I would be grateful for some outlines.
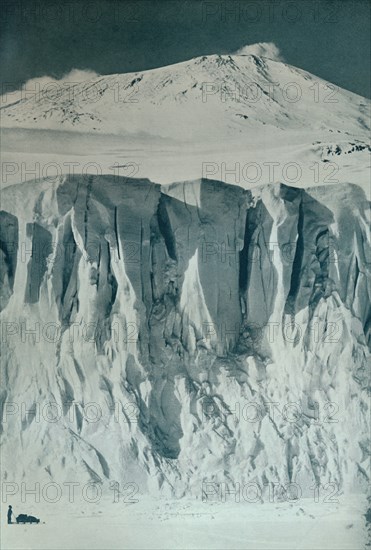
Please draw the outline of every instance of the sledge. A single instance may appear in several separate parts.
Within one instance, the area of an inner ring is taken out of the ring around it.
[[[37,518],[33,516],[24,514],[21,514],[17,516],[16,519],[17,524],[23,523],[21,524],[32,523],[40,523],[40,519]]]

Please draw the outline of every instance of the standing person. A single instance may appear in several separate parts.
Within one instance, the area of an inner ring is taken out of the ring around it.
[[[13,513],[12,511],[12,507],[13,506],[9,505],[7,515],[8,524],[11,524],[12,523],[11,518]]]

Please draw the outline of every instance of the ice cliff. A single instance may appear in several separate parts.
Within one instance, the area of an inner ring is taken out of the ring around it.
[[[3,191],[1,213],[1,291],[2,383],[1,387],[3,456],[10,457],[2,466],[3,480],[135,480],[143,491],[168,491],[181,496],[186,490],[200,496],[203,481],[257,482],[263,487],[275,482],[295,481],[308,488],[314,483],[333,482],[342,487],[367,482],[368,423],[367,366],[370,337],[371,255],[368,204],[362,190],[353,184],[300,189],[275,184],[248,190],[212,180],[178,182],[164,188],[147,180],[102,176],[75,176],[11,186]]]

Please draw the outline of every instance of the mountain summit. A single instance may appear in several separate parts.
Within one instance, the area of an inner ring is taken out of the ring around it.
[[[341,89],[307,72],[282,62],[275,61],[263,56],[238,54],[232,55],[210,55],[162,68],[135,73],[101,76],[74,86],[52,84],[41,88],[39,92],[2,108],[2,123],[4,127],[76,130],[82,132],[96,132],[110,134],[145,134],[182,141],[208,139],[214,140],[218,135],[227,138],[262,131],[265,125],[272,130],[338,131],[361,136],[368,131],[367,101],[353,93]]]

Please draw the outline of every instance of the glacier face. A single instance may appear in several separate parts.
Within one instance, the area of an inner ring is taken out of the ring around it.
[[[370,339],[371,253],[369,227],[369,205],[362,190],[352,184],[303,189],[271,184],[248,190],[213,180],[179,182],[163,187],[150,181],[109,176],[65,176],[53,182],[45,180],[8,187],[2,192],[1,233],[2,427],[3,479],[88,480],[135,480],[143,491],[166,491],[180,496],[187,491],[201,496],[201,484],[206,481],[257,482],[263,487],[275,482],[296,482],[309,489],[313,483],[333,483],[354,488],[368,480],[367,464],[368,434],[367,364]]]

